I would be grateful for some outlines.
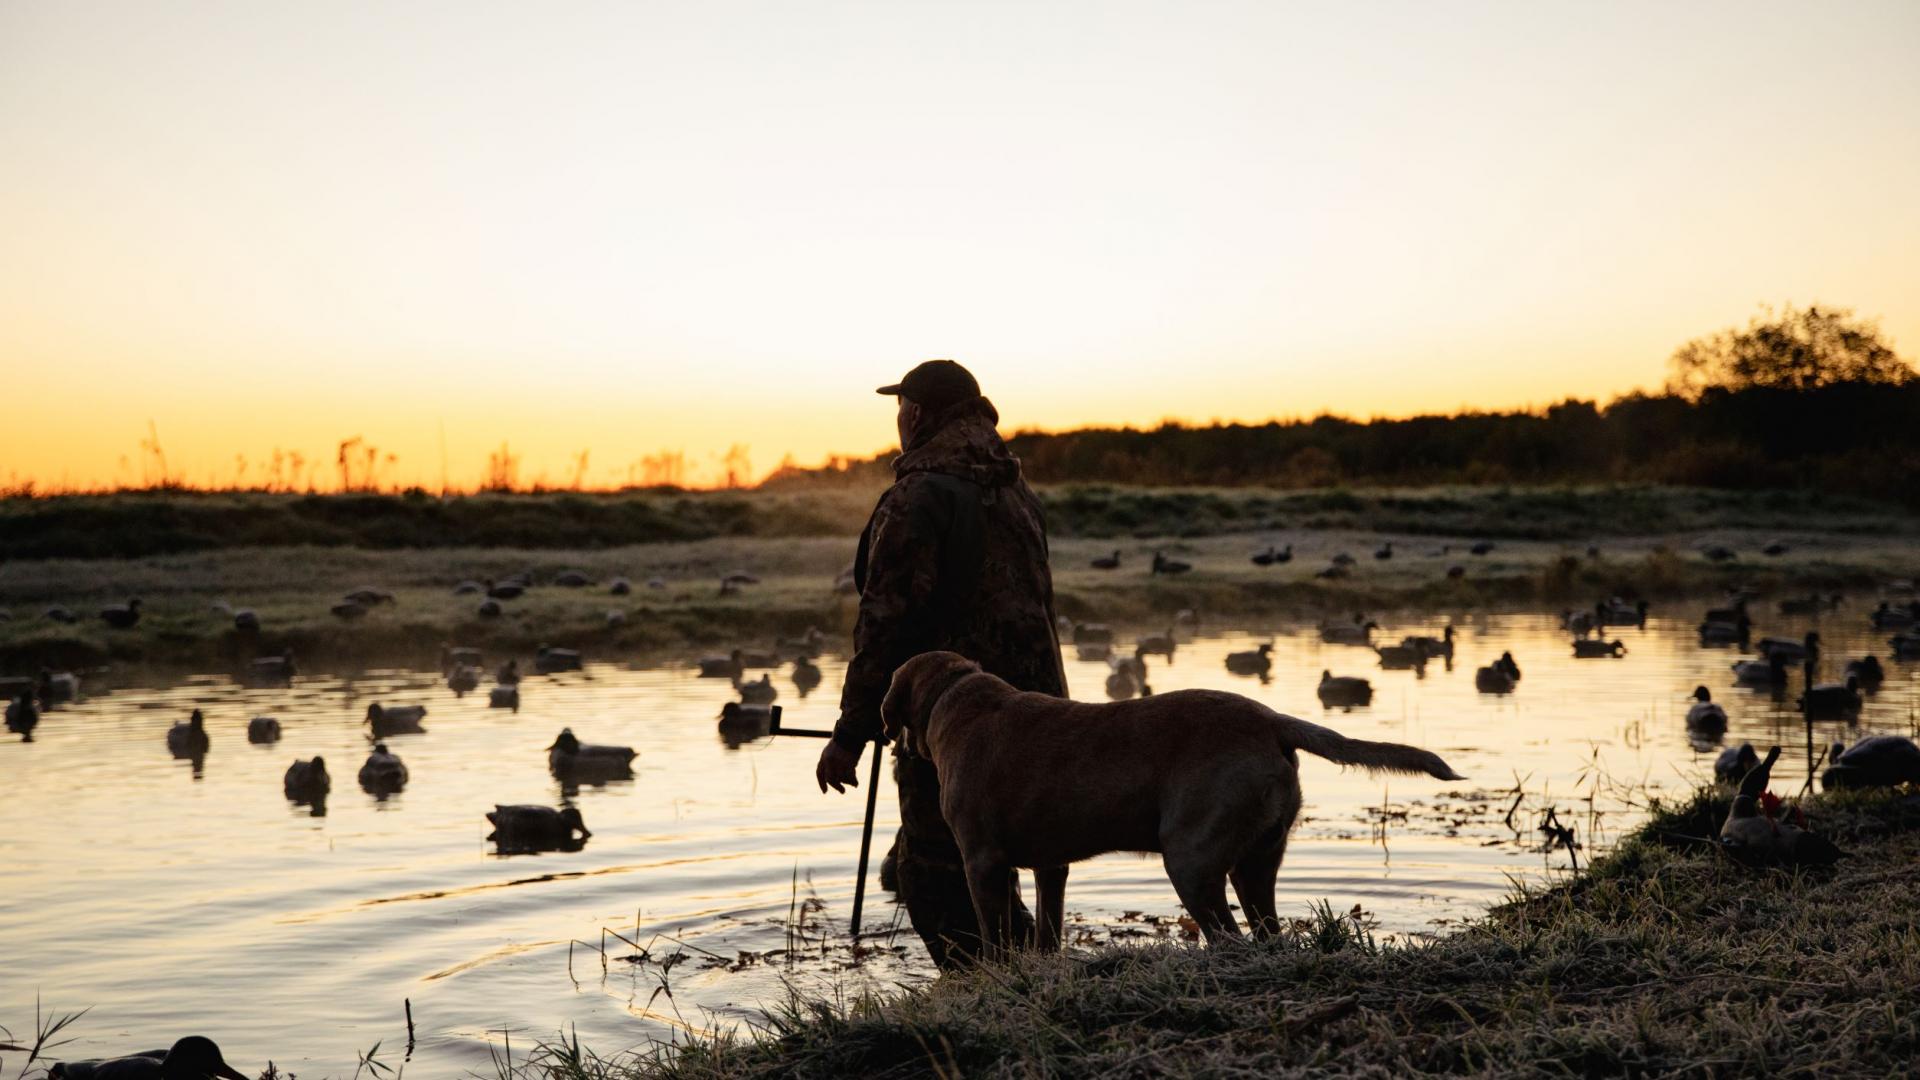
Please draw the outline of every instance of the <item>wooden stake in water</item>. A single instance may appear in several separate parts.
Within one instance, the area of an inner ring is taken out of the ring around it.
[[[877,808],[877,791],[880,778],[883,739],[876,739],[873,744],[873,756],[858,861],[850,929],[851,935],[856,945],[859,938],[872,836]],[[781,723],[782,707],[774,704],[770,709],[769,731],[771,735],[789,735],[814,738],[832,738],[833,732],[821,730],[784,728]]]

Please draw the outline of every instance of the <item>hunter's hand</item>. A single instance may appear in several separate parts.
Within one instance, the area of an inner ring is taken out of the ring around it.
[[[857,787],[857,767],[861,755],[859,750],[849,751],[835,741],[829,740],[823,750],[816,768],[816,777],[823,794],[830,786],[837,792],[843,792],[847,786]]]

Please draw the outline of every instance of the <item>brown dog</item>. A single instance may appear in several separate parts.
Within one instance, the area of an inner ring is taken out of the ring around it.
[[[939,775],[942,811],[960,846],[984,942],[990,951],[1009,944],[1009,868],[1033,868],[1040,898],[1036,931],[1041,949],[1059,948],[1067,865],[1111,851],[1159,852],[1177,895],[1211,943],[1240,936],[1224,890],[1229,877],[1257,938],[1277,930],[1274,882],[1300,805],[1296,749],[1344,764],[1463,780],[1432,752],[1397,744],[1354,740],[1229,692],[1189,690],[1111,704],[1080,703],[1015,689],[955,652],[930,652],[914,657],[897,670],[881,711],[886,734],[933,763]]]

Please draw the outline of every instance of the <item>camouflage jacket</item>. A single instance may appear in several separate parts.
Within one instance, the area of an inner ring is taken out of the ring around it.
[[[881,497],[859,541],[854,578],[861,598],[854,636],[855,652],[847,671],[834,740],[853,750],[880,736],[880,707],[897,666],[925,650],[956,650],[1018,688],[1064,696],[1066,689],[1056,633],[1044,511],[995,428],[999,415],[985,398],[975,398],[936,418],[893,463],[896,481]]]

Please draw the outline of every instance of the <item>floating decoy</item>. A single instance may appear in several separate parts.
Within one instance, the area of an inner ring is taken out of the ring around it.
[[[719,717],[718,730],[724,744],[731,748],[736,748],[755,739],[770,735],[772,706],[766,705],[729,702],[722,707]]]
[[[1334,677],[1328,670],[1323,670],[1322,678],[1317,689],[1317,694],[1324,706],[1349,708],[1369,705],[1373,691],[1368,679],[1357,677]]]
[[[791,677],[803,697],[822,682],[822,670],[808,657],[802,656],[794,659]]]
[[[240,609],[233,614],[233,622],[236,630],[245,633],[257,633],[261,627],[261,622],[257,612],[251,609]]]
[[[630,580],[622,575],[612,579],[609,584],[609,595],[624,596],[631,594],[632,588]]]
[[[73,672],[55,672],[43,667],[36,677],[35,691],[41,706],[49,706],[77,701],[80,689],[80,680]]]
[[[1082,661],[1108,661],[1112,655],[1112,648],[1110,644],[1102,642],[1091,644],[1079,644],[1075,646],[1077,658]]]
[[[499,618],[503,613],[503,607],[497,600],[488,599],[481,602],[476,609],[476,615],[481,618]]]
[[[1595,619],[1596,627],[1602,629],[1610,625],[1626,625],[1644,627],[1649,607],[1645,599],[1631,605],[1617,598],[1596,604]]]
[[[1920,784],[1920,747],[1911,739],[1899,736],[1881,735],[1862,738],[1849,749],[1839,742],[1832,744],[1829,756],[1830,767],[1822,773],[1822,783],[1825,790],[1890,786],[1906,783]]]
[[[571,588],[582,588],[592,584],[591,578],[583,571],[575,569],[562,570],[553,580],[556,586]]]
[[[440,650],[440,664],[443,675],[450,675],[454,669],[460,666],[479,668],[485,666],[482,652],[479,648],[457,646],[447,643],[443,643]]]
[[[1078,623],[1073,626],[1073,640],[1076,645],[1087,644],[1112,644],[1113,632],[1108,625],[1093,623]]]
[[[390,752],[385,742],[377,742],[358,772],[358,783],[367,793],[382,796],[397,793],[403,789],[409,778],[408,769],[398,756]]]
[[[776,638],[775,653],[777,658],[784,660],[817,658],[823,650],[826,634],[816,626],[810,626],[806,632],[798,638]]]
[[[1173,628],[1169,627],[1164,633],[1144,636],[1138,639],[1135,651],[1137,655],[1159,655],[1164,657],[1168,663],[1172,663],[1176,646],[1175,637]]]
[[[278,741],[281,737],[281,725],[277,719],[269,716],[257,716],[249,720],[247,732],[248,741],[252,744],[269,744]]]
[[[1274,647],[1273,642],[1261,643],[1255,650],[1229,652],[1225,658],[1226,669],[1231,673],[1241,675],[1265,675],[1272,667],[1271,654]]]
[[[1581,611],[1577,612],[1570,610],[1563,610],[1561,620],[1563,628],[1573,633],[1577,636],[1585,636],[1593,631],[1596,624],[1595,613],[1587,611]]]
[[[343,620],[350,621],[364,617],[368,611],[368,606],[352,601],[343,601],[330,606],[330,613]]]
[[[27,740],[31,740],[32,734],[40,719],[39,711],[30,695],[22,693],[8,704],[5,715],[6,726],[9,731],[20,735]]]
[[[518,684],[502,684],[490,688],[489,692],[488,707],[493,708],[507,708],[516,714],[521,703]]]
[[[1391,541],[1387,541],[1382,544],[1383,545],[1374,551],[1374,558],[1377,560],[1390,560],[1393,556],[1393,545]]]
[[[117,629],[128,629],[134,627],[140,619],[142,601],[138,598],[132,598],[125,605],[105,607],[99,610],[99,616],[109,627]]]
[[[1475,556],[1485,556],[1495,549],[1495,544],[1490,541],[1480,541],[1473,544],[1469,549],[1470,553]]]
[[[1572,642],[1574,658],[1608,658],[1624,656],[1627,650],[1623,642],[1617,639],[1611,642],[1601,640],[1579,639]]]
[[[1399,644],[1375,646],[1381,668],[1389,670],[1404,670],[1424,667],[1427,658],[1425,653],[1409,640],[1404,640]]]
[[[1896,659],[1920,659],[1920,634],[1904,633],[1892,637],[1888,639],[1893,655]]]
[[[1372,634],[1379,624],[1369,619],[1364,621],[1357,615],[1352,623],[1322,623],[1320,629],[1321,640],[1327,643],[1360,646],[1371,646]]]
[[[1874,629],[1903,629],[1911,626],[1917,621],[1912,605],[1895,607],[1883,599],[1875,611],[1869,614],[1869,620]]]
[[[43,615],[49,620],[65,624],[72,624],[78,622],[78,616],[69,609],[62,606],[55,605],[46,609]]]
[[[729,655],[722,657],[702,657],[696,661],[701,678],[727,678],[736,679],[743,673],[744,667],[741,650],[735,648]]]
[[[769,704],[777,698],[777,690],[773,684],[770,675],[762,675],[759,679],[743,682],[736,676],[732,683],[744,704]]]
[[[1146,686],[1146,671],[1143,657],[1114,657],[1109,660],[1110,672],[1106,680],[1106,693],[1111,700],[1126,700],[1142,694]]]
[[[1121,564],[1121,553],[1120,549],[1115,549],[1110,555],[1093,558],[1090,562],[1090,566],[1095,569],[1106,570],[1111,570],[1119,568]]]
[[[1734,662],[1731,666],[1737,685],[1752,687],[1785,687],[1787,680],[1786,661],[1775,659],[1755,659]]]
[[[66,1080],[203,1080],[214,1076],[230,1080],[249,1080],[225,1062],[217,1045],[210,1039],[200,1036],[189,1036],[179,1040],[169,1049],[144,1051],[125,1057],[56,1063],[48,1072],[48,1077]]]
[[[210,741],[204,726],[204,717],[201,709],[194,709],[188,721],[174,723],[166,733],[166,742],[170,753],[177,758],[195,758],[203,756],[208,752]]]
[[[487,838],[503,850],[526,852],[562,849],[576,851],[591,834],[585,825],[579,810],[573,807],[558,809],[534,805],[496,805],[495,810],[484,815],[494,828]]]
[[[1743,742],[1738,748],[1726,748],[1716,758],[1714,769],[1716,781],[1730,785],[1737,785],[1759,763],[1759,756],[1750,743]]]
[[[330,778],[322,757],[316,756],[309,760],[297,760],[290,765],[284,776],[283,789],[286,798],[296,803],[315,803],[323,800],[330,791]]]
[[[496,683],[505,686],[516,685],[520,682],[521,676],[515,659],[510,659],[499,668],[496,674]]]
[[[1848,661],[1842,674],[1855,680],[1863,691],[1876,691],[1883,682],[1885,677],[1884,669],[1875,655],[1869,655],[1863,658]]]
[[[1190,563],[1165,558],[1161,552],[1155,551],[1151,569],[1152,574],[1178,575],[1188,572],[1193,568]]]
[[[248,676],[257,683],[285,683],[290,681],[298,671],[291,648],[286,648],[281,654],[256,657],[249,662]]]
[[[1450,624],[1443,628],[1443,633],[1440,637],[1426,636],[1414,636],[1404,639],[1405,643],[1417,647],[1426,658],[1450,658],[1454,655],[1455,628]]]
[[[1699,639],[1703,645],[1744,645],[1749,638],[1751,630],[1751,620],[1742,612],[1730,620],[1713,619],[1714,613],[1710,612],[1708,618],[1698,626]]]
[[[418,705],[402,706],[384,706],[378,703],[372,703],[368,707],[364,723],[371,724],[374,737],[383,738],[394,735],[426,733],[421,723],[427,710],[425,706]]]
[[[552,647],[543,644],[538,647],[535,659],[535,673],[544,675],[561,672],[582,670],[582,659],[579,651],[571,649]]]
[[[588,744],[581,743],[569,728],[564,728],[548,749],[550,769],[556,777],[578,779],[601,778],[618,779],[632,776],[631,762],[638,754],[630,747]]]
[[[1763,657],[1770,659],[1777,658],[1788,664],[1805,663],[1809,658],[1817,659],[1820,651],[1820,636],[1818,632],[1809,630],[1802,641],[1770,637],[1762,638],[1755,646],[1756,651]]]
[[[487,586],[478,580],[466,579],[455,585],[452,591],[454,595],[470,595],[484,593]]]
[[[1482,667],[1476,670],[1475,683],[1477,692],[1493,694],[1506,694],[1512,692],[1515,687],[1513,679],[1501,668],[1496,664]]]
[[[479,682],[479,670],[472,666],[462,664],[457,666],[447,676],[447,686],[453,691],[457,698],[462,698],[466,692],[477,689]]]
[[[1779,540],[1774,540],[1761,549],[1764,555],[1772,557],[1777,557],[1782,556],[1790,550],[1789,546],[1785,543]]]
[[[1704,684],[1696,687],[1692,695],[1694,703],[1689,709],[1685,723],[1691,729],[1702,731],[1725,731],[1728,721],[1727,714],[1722,706],[1712,701],[1710,691]]]
[[[393,593],[368,586],[362,586],[343,595],[343,599],[370,608],[383,603],[394,603]]]
[[[1857,678],[1849,676],[1844,683],[1812,685],[1813,668],[1810,662],[1805,669],[1808,684],[1797,704],[1810,719],[1851,719],[1859,714],[1864,705]]]
[[[1514,657],[1510,651],[1504,651],[1501,655],[1492,665],[1506,674],[1511,681],[1517,684],[1522,678],[1521,672]]]

